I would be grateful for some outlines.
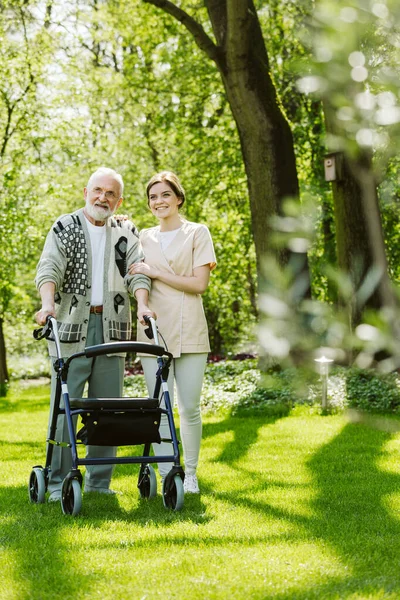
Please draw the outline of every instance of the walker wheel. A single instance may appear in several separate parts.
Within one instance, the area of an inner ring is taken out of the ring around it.
[[[80,512],[82,504],[82,493],[80,484],[77,479],[73,479],[66,477],[63,482],[62,488],[61,501],[62,510],[64,514],[75,516]]]
[[[138,482],[138,486],[141,498],[149,499],[155,497],[157,493],[157,481],[155,472],[154,468],[150,465],[142,465],[140,470]]]
[[[184,500],[184,492],[183,481],[179,475],[175,475],[173,479],[172,485],[170,490],[166,491],[165,487],[166,479],[163,480],[163,501],[165,508],[171,509],[177,511],[181,510],[183,506]]]
[[[44,473],[42,467],[35,467],[31,472],[29,482],[28,490],[30,502],[34,503],[41,504],[45,502],[45,493],[46,489],[45,478]]]

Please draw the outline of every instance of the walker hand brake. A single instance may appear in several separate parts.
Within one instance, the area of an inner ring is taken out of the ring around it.
[[[57,321],[52,315],[48,315],[46,319],[46,324],[41,328],[34,330],[33,335],[36,340],[40,340],[44,338],[48,339],[52,335],[51,341],[54,341],[56,347],[57,357],[62,358],[60,342],[58,332]]]
[[[52,325],[51,316],[49,315],[46,320],[46,324],[42,327],[34,330],[33,335],[34,339],[39,340],[45,338],[47,339],[51,334],[53,328]]]
[[[150,326],[145,329],[145,333],[148,338],[150,339],[154,339],[156,344],[158,345],[159,344],[158,337],[158,332],[155,320],[147,315],[144,315],[144,321]]]

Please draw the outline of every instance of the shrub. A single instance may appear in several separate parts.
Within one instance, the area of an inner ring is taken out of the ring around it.
[[[372,369],[368,370],[353,368],[335,367],[331,372],[328,381],[328,412],[337,412],[349,407],[374,412],[398,412],[400,408],[400,381],[397,373],[382,374]],[[233,413],[248,411],[259,412],[271,415],[288,414],[294,405],[308,404],[309,406],[321,404],[321,381],[317,374],[304,372],[300,369],[285,369],[273,368],[264,373],[258,383],[251,392],[233,404]]]
[[[347,400],[348,406],[368,410],[383,412],[394,412],[399,410],[400,404],[400,388],[399,379],[397,373],[381,374],[373,370],[367,370],[352,368],[347,371],[346,376]]]
[[[202,397],[202,406],[208,410],[213,410],[221,408],[231,408],[235,406],[240,402],[242,398],[250,394],[257,386],[260,379],[260,373],[257,367],[257,360],[253,359],[241,360],[229,360],[208,364],[205,373]]]
[[[11,355],[8,364],[9,375],[11,380],[26,379],[34,379],[42,377],[50,377],[51,373],[51,363],[49,358],[47,355],[47,346],[46,349],[46,354],[32,353],[29,355]]]
[[[275,366],[262,374],[258,386],[249,394],[241,398],[240,402],[235,406],[234,413],[246,411],[257,412],[261,412],[272,416],[288,414],[295,404],[314,404],[314,396],[311,392],[310,384],[315,378],[314,374],[310,377],[310,373],[303,373],[297,369],[281,369]]]

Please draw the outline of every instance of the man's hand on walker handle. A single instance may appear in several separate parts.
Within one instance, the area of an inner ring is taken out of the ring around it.
[[[46,324],[47,318],[49,316],[56,317],[56,315],[54,307],[45,307],[41,306],[43,307],[35,314],[35,319],[38,324],[42,326]]]
[[[139,321],[142,325],[146,325],[146,322],[144,318],[145,316],[150,317],[154,318],[152,319],[157,319],[157,317],[156,313],[152,311],[149,307],[145,306],[141,307],[138,307],[137,313],[137,317]]]

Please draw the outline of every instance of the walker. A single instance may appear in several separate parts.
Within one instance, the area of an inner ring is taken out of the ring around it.
[[[88,347],[82,352],[74,354],[67,359],[62,358],[56,318],[49,316],[45,326],[34,331],[35,339],[49,338],[55,342],[57,357],[53,365],[57,377],[55,401],[52,413],[46,454],[45,467],[34,466],[29,477],[29,498],[32,503],[41,504],[45,502],[54,445],[69,447],[71,452],[72,467],[62,483],[61,504],[63,514],[78,515],[82,505],[82,477],[79,467],[83,465],[110,464],[141,464],[137,486],[141,498],[149,499],[157,495],[157,478],[151,463],[172,462],[173,466],[163,481],[162,490],[163,505],[167,508],[177,511],[182,509],[184,500],[184,472],[180,464],[180,453],[167,381],[172,354],[158,344],[158,332],[154,318],[144,317],[148,325],[147,336],[154,339],[155,343],[121,342],[106,343]],[[140,398],[70,398],[67,384],[69,364],[76,358],[85,356],[89,358],[107,354],[123,353],[152,355],[157,357],[156,383],[152,397]],[[88,458],[79,458],[78,446],[89,444],[107,446],[144,446],[142,456]],[[57,416],[65,414],[70,442],[56,442]],[[151,443],[171,442],[172,450],[171,455],[150,456]],[[171,438],[160,438],[159,428],[162,414],[166,414]],[[80,415],[83,426],[76,435],[73,419]],[[60,406],[62,398],[64,409]]]

